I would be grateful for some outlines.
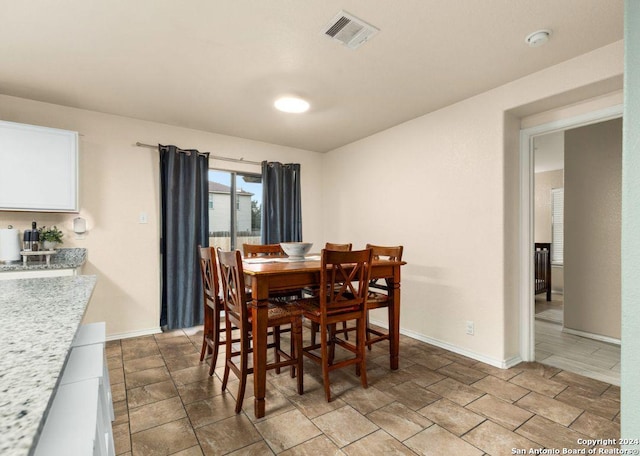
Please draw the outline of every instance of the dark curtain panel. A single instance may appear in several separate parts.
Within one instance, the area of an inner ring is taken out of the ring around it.
[[[262,166],[263,192],[262,221],[262,242],[266,244],[285,242],[302,241],[300,164],[286,164],[263,161]]]
[[[161,328],[174,329],[195,326],[203,323],[202,287],[199,266],[198,245],[208,246],[208,158],[208,154],[201,154],[194,150],[182,150],[174,146],[159,145],[160,165],[162,226],[161,232],[162,276],[162,291]]]

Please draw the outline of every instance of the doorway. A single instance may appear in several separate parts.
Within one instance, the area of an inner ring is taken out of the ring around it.
[[[534,285],[533,275],[534,253],[534,181],[534,143],[536,138],[549,134],[598,123],[622,117],[622,106],[620,105],[572,118],[554,122],[527,129],[521,131],[520,140],[520,199],[520,291],[520,336],[521,358],[525,361],[536,361],[536,346],[535,342],[536,332]],[[569,334],[574,337],[581,336]],[[604,343],[610,342],[605,339]]]
[[[534,161],[534,220],[535,260],[535,317],[536,323],[540,320],[562,325],[564,310],[563,301],[564,285],[564,204],[565,130],[533,137]]]

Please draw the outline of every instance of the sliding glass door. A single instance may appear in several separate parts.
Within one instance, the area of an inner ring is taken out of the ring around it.
[[[220,247],[224,250],[241,249],[243,243],[256,244],[261,243],[262,178],[260,174],[253,174],[214,170],[209,170],[209,236],[210,245],[214,247]]]

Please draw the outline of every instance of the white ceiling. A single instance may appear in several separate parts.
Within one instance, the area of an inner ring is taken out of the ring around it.
[[[623,38],[623,0],[615,0],[277,0],[26,0],[0,0],[0,93],[323,152],[327,151]],[[382,30],[355,52],[322,35],[321,30],[342,8]],[[278,113],[272,105],[276,96],[293,93],[308,98],[312,109],[305,115]],[[554,30],[551,41],[543,47],[530,48],[523,42],[526,35],[542,27]]]

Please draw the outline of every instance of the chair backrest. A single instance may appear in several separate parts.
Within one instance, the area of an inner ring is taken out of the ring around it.
[[[218,248],[217,253],[220,271],[222,286],[222,300],[225,312],[225,318],[233,325],[241,329],[244,336],[248,330],[248,309],[246,303],[245,283],[242,262],[242,257],[239,250],[226,252]]]
[[[372,259],[372,253],[371,249],[355,251],[339,251],[323,249],[321,256],[321,272],[320,303],[321,311],[330,314],[344,311],[350,309],[364,309],[365,304],[368,293],[368,287],[370,276],[370,267]]]
[[[378,261],[382,256],[384,260],[385,259],[392,261],[401,261],[403,252],[403,246],[381,246],[377,245],[367,244],[366,247],[372,249],[373,259]]]
[[[340,244],[327,242],[325,245],[325,249],[329,250],[340,251],[351,251],[352,249],[352,245],[351,243],[345,244]]]
[[[372,251],[373,260],[385,259],[391,261],[402,261],[403,246],[383,246],[368,244],[367,243],[366,248],[370,248]],[[374,279],[369,282],[369,287],[389,291],[388,280],[385,279],[385,284],[378,282],[381,279]]]
[[[217,305],[219,298],[219,283],[217,271],[217,266],[215,260],[215,252],[213,247],[201,247],[199,244],[198,249],[200,256],[199,260],[204,300],[204,305],[208,305],[215,309],[221,310]]]
[[[272,256],[286,256],[280,244],[243,244],[243,252],[245,257]]]

